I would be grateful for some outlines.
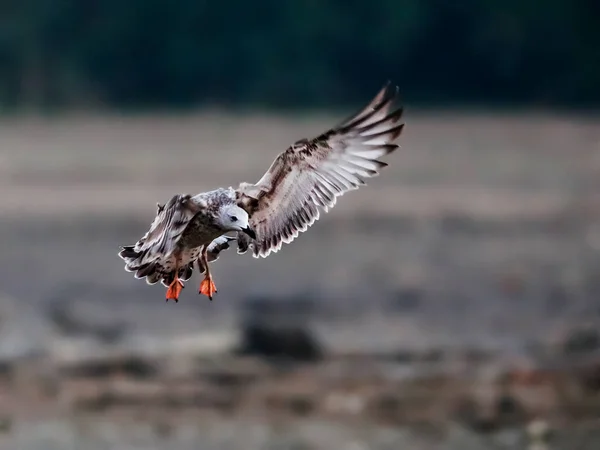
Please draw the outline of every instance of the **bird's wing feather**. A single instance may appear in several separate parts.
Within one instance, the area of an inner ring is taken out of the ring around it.
[[[319,218],[319,207],[326,211],[335,205],[337,197],[364,184],[364,179],[377,176],[380,170],[388,164],[377,159],[399,148],[394,142],[401,133],[404,124],[398,124],[402,114],[402,108],[392,110],[393,103],[397,96],[397,88],[391,89],[388,83],[366,107],[337,126],[311,140],[300,140],[278,156],[264,175],[256,184],[241,183],[237,191],[238,201],[251,215],[250,226],[256,234],[256,241],[243,234],[238,233],[238,252],[243,253],[251,247],[255,257],[265,257],[281,248],[282,243],[290,243]]]
[[[174,196],[164,205],[158,205],[157,214],[148,231],[133,247],[125,247],[120,256],[125,257],[131,269],[142,267],[167,256],[174,250],[177,243],[183,232],[194,216],[207,207],[198,197],[178,194]]]

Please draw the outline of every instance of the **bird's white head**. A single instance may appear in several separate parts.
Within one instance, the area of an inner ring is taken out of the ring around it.
[[[249,217],[246,211],[235,204],[225,204],[220,208],[218,217],[217,218],[217,223],[224,231],[240,231],[245,233],[253,239],[257,238],[254,232],[249,226]]]

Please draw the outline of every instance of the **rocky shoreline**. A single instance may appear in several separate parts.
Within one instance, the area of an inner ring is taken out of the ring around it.
[[[505,432],[524,433],[536,424],[560,434],[588,425],[593,431],[600,423],[600,336],[589,328],[575,332],[557,348],[538,349],[537,357],[503,360],[502,356],[475,350],[448,352],[441,350],[371,354],[329,352],[306,330],[279,326],[259,328],[255,324],[252,329],[242,329],[237,335],[219,339],[207,335],[157,352],[132,352],[108,347],[87,351],[62,343],[50,354],[3,361],[0,365],[0,390],[2,401],[0,424],[4,434],[10,435],[12,424],[43,420],[89,418],[143,421],[161,429],[175,430],[180,424],[214,418],[225,422],[255,420],[268,424],[304,422],[334,423],[338,426],[420,430],[426,434],[445,433],[453,427],[481,436],[494,436]],[[272,342],[278,342],[279,349],[273,347]]]

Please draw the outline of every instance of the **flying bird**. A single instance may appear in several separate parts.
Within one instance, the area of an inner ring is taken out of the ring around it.
[[[135,245],[123,246],[118,254],[125,262],[125,271],[135,272],[135,278],[145,278],[148,284],[162,283],[167,288],[166,301],[173,300],[177,302],[185,281],[190,279],[196,267],[203,276],[198,292],[212,298],[217,291],[209,266],[235,239],[239,255],[251,251],[255,258],[264,257],[280,250],[283,243],[289,243],[318,220],[321,209],[326,212],[334,206],[338,197],[365,184],[365,179],[377,176],[386,163],[377,159],[396,150],[399,146],[393,143],[402,132],[404,124],[400,122],[403,109],[394,105],[399,90],[388,82],[364,109],[314,139],[301,139],[279,154],[259,181],[255,183],[242,182],[237,188],[221,188],[195,195],[183,194],[174,195],[165,205],[158,204],[156,216],[147,232]],[[226,235],[233,231],[235,236]]]

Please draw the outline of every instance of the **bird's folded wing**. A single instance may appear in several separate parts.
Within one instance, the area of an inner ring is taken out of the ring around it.
[[[144,263],[151,262],[161,257],[169,255],[174,249],[177,242],[185,229],[195,215],[203,210],[206,207],[194,197],[179,194],[172,197],[166,205],[159,205],[157,214],[149,230],[134,246],[134,251],[145,254]]]
[[[394,142],[401,133],[403,125],[398,123],[402,115],[402,108],[392,109],[398,90],[386,84],[374,99],[362,110],[339,125],[311,140],[300,140],[278,156],[264,175],[256,184],[241,183],[237,191],[239,203],[251,213],[250,226],[256,233],[256,241],[242,234],[238,233],[238,253],[244,253],[250,246],[255,257],[265,257],[281,248],[282,243],[289,243],[310,226],[319,218],[319,207],[326,211],[335,205],[337,197],[364,184],[364,179],[377,176],[380,169],[388,164],[377,159],[399,148]]]

